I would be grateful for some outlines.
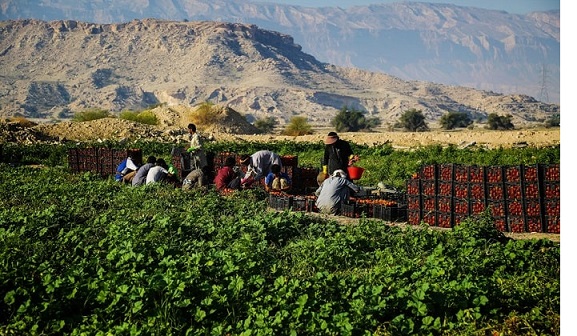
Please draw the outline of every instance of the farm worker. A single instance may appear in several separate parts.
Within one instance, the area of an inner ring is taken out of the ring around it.
[[[139,186],[145,184],[148,172],[151,167],[155,166],[156,162],[156,157],[154,156],[149,156],[147,160],[147,163],[140,167],[139,168],[136,172],[132,180],[132,186]]]
[[[272,191],[286,191],[290,189],[292,182],[289,175],[281,171],[281,167],[277,164],[273,164],[271,167],[270,172],[265,179],[265,190],[269,192]]]
[[[273,164],[278,164],[282,169],[282,163],[281,159],[279,155],[271,151],[267,150],[260,150],[249,156],[245,154],[241,156],[240,163],[248,168],[247,169],[246,173],[241,180],[241,185],[248,187],[253,183],[260,180],[261,178],[266,177],[270,171],[270,169]]]
[[[160,158],[156,160],[156,165],[150,168],[147,174],[146,181],[147,185],[152,183],[159,182],[164,182],[169,177],[168,166],[165,160],[161,158]]]
[[[193,170],[189,173],[187,175],[184,179],[182,185],[182,190],[189,190],[193,188],[197,188],[201,189],[207,187],[209,183],[208,176],[210,172],[208,166],[206,166],[201,169],[197,168]]]
[[[236,166],[235,157],[230,156],[225,159],[224,166],[219,169],[214,179],[214,182],[218,191],[221,191],[226,188],[231,189],[239,189],[241,176],[240,168]]]
[[[192,163],[192,168],[198,168],[202,169],[204,167],[208,165],[206,156],[204,151],[203,144],[201,137],[197,132],[196,125],[190,122],[187,127],[188,131],[190,135],[190,145],[187,151],[191,155]]]
[[[115,180],[119,182],[123,180],[124,176],[131,172],[135,171],[139,168],[138,167],[134,162],[131,156],[129,153],[128,157],[123,160],[117,167],[116,171]]]
[[[360,192],[360,187],[356,185],[351,181],[347,179],[347,175],[345,171],[338,169],[330,177],[326,178],[315,192],[317,196],[316,205],[321,213],[336,215],[340,213],[342,202],[348,200],[350,195],[350,190],[356,192]]]
[[[322,162],[322,173],[324,173],[325,177],[330,176],[337,170],[347,171],[347,167],[351,165],[358,160],[358,155],[354,155],[349,143],[347,141],[340,139],[336,132],[329,132],[324,142],[325,146],[324,154]]]

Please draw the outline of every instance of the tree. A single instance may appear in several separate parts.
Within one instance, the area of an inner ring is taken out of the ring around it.
[[[198,125],[211,125],[216,123],[219,121],[219,117],[221,116],[217,107],[215,104],[209,101],[205,101],[195,106],[195,109],[190,113],[189,120],[194,123]]]
[[[448,112],[441,117],[440,122],[443,129],[450,130],[456,128],[464,128],[472,124],[473,122],[468,114],[460,112]]]
[[[345,106],[341,108],[335,117],[331,122],[331,124],[337,132],[355,132],[361,130],[369,130],[380,125],[381,123],[380,119],[375,117],[371,118],[366,118],[362,112],[353,108],[349,108]]]
[[[265,118],[260,118],[256,120],[255,119],[254,125],[260,132],[261,133],[271,133],[274,129],[275,123],[276,125],[276,120],[274,117],[270,116]]]
[[[549,128],[552,127],[560,127],[560,114],[555,114],[553,115],[545,121],[545,127]]]
[[[425,117],[421,110],[416,110],[415,107],[404,112],[401,116],[399,122],[395,125],[404,129],[412,132],[419,131],[428,131],[429,128],[425,121]]]
[[[296,136],[304,135],[308,134],[312,134],[311,126],[308,122],[306,117],[296,116],[291,118],[290,122],[282,133],[285,135]]]
[[[488,115],[488,128],[492,130],[509,130],[514,129],[514,125],[511,121],[512,117],[511,115],[501,116],[495,113],[492,113]]]

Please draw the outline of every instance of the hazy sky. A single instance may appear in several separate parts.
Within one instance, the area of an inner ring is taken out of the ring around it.
[[[420,0],[413,0],[417,2],[448,3],[463,6],[474,7],[506,11],[510,13],[519,14],[525,14],[534,11],[541,11],[555,9],[560,9],[560,0]],[[378,4],[398,2],[404,2],[401,0],[251,0],[254,2],[269,2],[312,7],[321,7],[325,6],[347,8],[347,7],[372,4]]]

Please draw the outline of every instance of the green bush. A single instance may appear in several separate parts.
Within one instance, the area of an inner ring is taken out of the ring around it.
[[[144,124],[153,125],[158,125],[158,119],[153,112],[149,110],[146,110],[141,112],[129,111],[124,111],[120,113],[119,118],[121,119],[128,120]]]
[[[292,117],[289,123],[283,132],[284,135],[297,136],[309,134],[312,134],[312,127],[308,122],[306,117],[298,116],[294,116],[296,117]]]
[[[262,134],[270,133],[273,131],[276,124],[277,123],[275,118],[271,116],[264,118],[260,118],[255,121],[253,126],[255,126]]]
[[[362,130],[369,130],[380,125],[381,123],[380,119],[376,118],[366,118],[364,114],[360,111],[353,108],[349,108],[345,106],[339,111],[335,117],[331,122],[331,124],[337,132],[354,132]]]
[[[560,114],[555,114],[553,115],[545,121],[545,126],[549,128],[550,127],[560,127]]]
[[[106,110],[95,108],[91,108],[93,109],[89,109],[74,113],[72,120],[77,122],[81,122],[95,120],[104,118],[113,117],[108,110]]]
[[[408,131],[415,132],[428,131],[429,128],[425,121],[425,117],[421,110],[417,110],[413,108],[406,111],[401,115],[400,119],[395,126],[397,127],[401,127]]]
[[[511,115],[501,116],[495,113],[492,113],[488,115],[488,125],[487,127],[492,130],[509,130],[514,129],[514,125],[511,121],[512,117]]]
[[[448,112],[441,117],[440,122],[443,129],[450,130],[456,128],[463,128],[467,127],[473,123],[471,119],[468,114],[460,112]]]

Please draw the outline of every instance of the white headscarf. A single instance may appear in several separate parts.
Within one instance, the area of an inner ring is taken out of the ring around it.
[[[334,171],[332,176],[334,177],[339,176],[343,178],[347,178],[347,176],[346,172],[340,169]]]

